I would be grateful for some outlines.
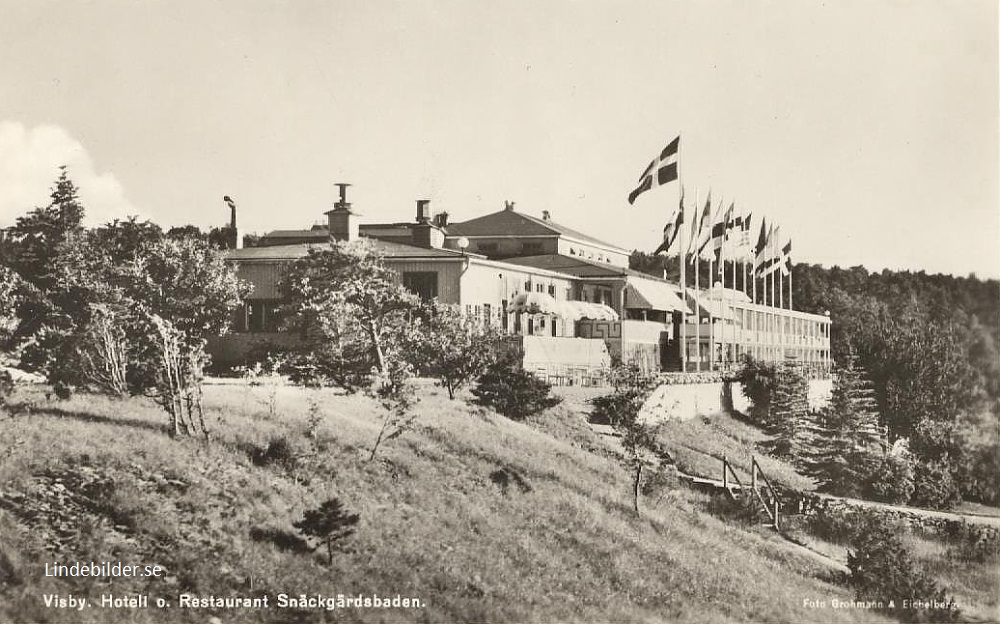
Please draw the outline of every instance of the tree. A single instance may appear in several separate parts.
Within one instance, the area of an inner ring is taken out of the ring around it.
[[[286,326],[303,337],[306,348],[292,357],[292,379],[305,383],[338,385],[352,391],[360,389],[380,402],[386,413],[368,459],[373,459],[381,443],[399,436],[413,424],[410,408],[416,399],[412,383],[414,372],[411,347],[418,342],[419,324],[416,312],[420,306],[419,299],[399,285],[396,274],[386,266],[371,242],[363,241],[335,242],[321,250],[311,249],[308,255],[291,264],[283,279],[282,286],[288,302],[282,309]]]
[[[6,343],[12,336],[17,324],[16,314],[19,301],[19,292],[23,285],[19,275],[9,268],[0,265],[0,348],[3,348]]]
[[[750,418],[754,423],[764,428],[770,428],[773,424],[771,417],[771,407],[772,389],[776,372],[775,365],[747,356],[738,377],[742,387],[742,393],[751,403]]]
[[[9,232],[12,242],[10,256],[5,259],[6,264],[13,269],[25,280],[42,289],[47,288],[51,283],[49,268],[59,246],[72,235],[81,231],[84,209],[78,199],[78,190],[69,177],[66,166],[62,166],[57,180],[50,194],[50,203],[45,207],[37,208],[18,218]]]
[[[42,327],[52,312],[52,306],[44,294],[53,284],[52,268],[60,246],[74,235],[82,231],[83,206],[79,202],[77,189],[68,176],[67,169],[63,166],[50,194],[50,202],[47,206],[33,209],[17,219],[14,226],[8,230],[9,240],[4,243],[4,253],[0,261],[19,275],[21,282],[16,306],[17,326],[12,333],[12,341],[22,343],[34,336]]]
[[[333,553],[333,544],[353,534],[359,521],[359,515],[348,513],[339,499],[333,497],[323,502],[319,508],[306,511],[303,518],[292,525],[307,536],[317,538],[321,544],[326,546],[328,557],[328,563],[332,565]]]
[[[149,395],[169,412],[172,434],[208,434],[201,407],[201,381],[207,357],[203,349],[208,336],[226,332],[232,313],[250,289],[238,280],[221,255],[195,239],[166,240],[157,228],[131,222],[116,222],[78,235],[60,245],[51,268],[52,284],[44,294],[50,310],[34,344],[25,349],[25,357],[34,369],[44,373],[60,397],[77,387],[112,395],[139,394]]]
[[[771,451],[775,456],[801,457],[803,453],[803,434],[808,411],[808,382],[795,365],[783,364],[777,368],[771,389],[770,414],[768,431],[774,436],[771,445]]]
[[[861,494],[885,450],[884,439],[879,426],[872,388],[855,364],[853,359],[849,359],[846,365],[837,367],[830,404],[807,419],[807,449],[801,459],[805,473],[816,478],[819,490],[839,495],[856,496]]]
[[[891,616],[907,622],[914,621],[942,622],[955,621],[959,613],[952,600],[948,600],[945,592],[926,571],[922,570],[914,563],[911,555],[899,537],[900,527],[887,525],[877,518],[867,517],[853,542],[853,552],[848,552],[849,583],[855,590],[857,600],[884,605],[880,608]],[[933,603],[929,608],[919,608],[912,604],[917,601]]]
[[[455,392],[484,371],[496,358],[496,349],[499,335],[486,324],[463,316],[457,306],[439,304],[435,299],[424,304],[420,314],[424,320],[416,348],[420,353],[420,373],[437,378],[437,385],[446,389],[450,399],[454,399]]]
[[[531,415],[558,404],[562,401],[561,397],[551,396],[551,384],[524,370],[515,358],[509,356],[498,359],[487,366],[477,380],[472,390],[476,403],[488,407],[513,420],[522,420]]]
[[[620,460],[632,478],[633,503],[635,514],[639,515],[639,497],[644,468],[654,465],[653,459],[669,460],[669,456],[658,441],[659,428],[643,416],[642,409],[657,386],[655,378],[646,374],[637,365],[618,365],[612,369],[611,376],[615,392],[591,400],[593,407],[592,420],[609,423],[620,436],[624,454]]]

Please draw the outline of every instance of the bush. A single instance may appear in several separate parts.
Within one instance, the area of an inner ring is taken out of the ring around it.
[[[297,458],[297,454],[286,437],[279,437],[270,440],[266,449],[254,448],[251,457],[254,464],[258,466],[266,466],[276,464],[288,468],[293,467]]]
[[[8,397],[13,393],[14,387],[14,382],[12,376],[8,371],[0,369],[0,408],[6,405]]]
[[[958,483],[953,477],[953,468],[946,458],[917,463],[914,467],[914,488],[910,501],[913,505],[938,509],[948,509],[961,502],[961,494]]]
[[[1000,471],[1000,444],[995,443],[983,445],[970,451],[971,458],[967,464],[964,477],[960,482],[966,499],[988,505],[996,506],[1000,501],[1000,480],[996,479]]]
[[[1000,558],[1000,532],[995,527],[991,527],[968,523],[969,522],[951,522],[946,525],[945,534],[950,544],[950,555],[962,561],[973,563],[986,563]]]
[[[880,610],[900,620],[910,622],[948,622],[957,619],[959,612],[952,601],[947,598],[944,590],[923,570],[916,566],[900,538],[896,527],[889,526],[869,518],[860,528],[857,536],[853,541],[854,551],[848,553],[849,583],[855,590],[857,601],[869,601],[883,605]]]
[[[849,511],[837,509],[820,508],[818,512],[807,519],[807,531],[819,538],[837,544],[849,544],[854,542],[861,533],[863,528],[870,523],[878,521],[878,517],[868,512],[861,510],[853,510]]]
[[[551,395],[551,385],[524,370],[511,359],[504,359],[491,364],[479,378],[472,391],[476,403],[491,408],[510,419],[520,421],[531,415],[560,403],[562,399]]]
[[[912,462],[908,454],[886,454],[876,466],[865,489],[866,497],[873,500],[895,504],[906,503],[910,498],[914,490],[914,474]]]
[[[769,413],[772,394],[772,388],[776,374],[775,365],[757,360],[751,357],[747,357],[743,367],[734,379],[742,384],[742,394],[752,403],[749,416],[753,423],[759,425],[764,424]]]

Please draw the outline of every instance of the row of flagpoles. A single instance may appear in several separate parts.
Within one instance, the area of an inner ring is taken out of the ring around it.
[[[728,261],[731,266],[730,288],[737,289],[737,269],[742,264],[742,289],[754,304],[758,303],[758,280],[761,284],[760,303],[766,306],[786,308],[783,282],[788,278],[787,308],[792,309],[791,239],[782,239],[780,226],[769,225],[762,219],[756,243],[752,245],[754,220],[752,213],[738,213],[733,201],[725,210],[723,201],[713,205],[710,190],[703,207],[699,210],[697,194],[694,201],[694,214],[689,227],[684,227],[687,220],[684,188],[680,173],[680,135],[668,144],[643,172],[636,187],[627,198],[632,205],[640,195],[655,188],[677,181],[681,184],[680,199],[663,229],[663,240],[652,255],[667,254],[674,248],[680,260],[680,282],[687,302],[686,264],[693,263],[695,273],[695,306],[700,310],[699,293],[700,287],[699,260],[708,260],[710,286],[715,282],[725,287],[726,280],[725,267]],[[686,321],[681,323],[682,370],[686,370]]]

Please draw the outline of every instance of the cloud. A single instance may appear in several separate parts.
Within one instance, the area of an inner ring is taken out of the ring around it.
[[[11,121],[0,121],[0,226],[12,225],[17,217],[34,208],[48,204],[50,191],[59,174],[59,167],[66,164],[71,179],[79,189],[79,197],[86,211],[85,222],[89,225],[104,223],[115,218],[123,219],[130,215],[143,215],[126,199],[123,187],[111,172],[99,173],[85,147],[60,126],[44,124],[28,128],[22,123]]]

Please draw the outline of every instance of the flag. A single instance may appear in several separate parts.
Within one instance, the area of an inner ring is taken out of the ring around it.
[[[692,247],[695,251],[696,257],[700,257],[705,247],[710,240],[708,228],[711,221],[711,189],[706,199],[705,205],[698,218],[698,230],[696,235],[692,241]]]
[[[782,249],[781,255],[780,266],[781,273],[784,275],[789,275],[792,267],[791,257],[791,240],[789,239]]]
[[[760,272],[766,260],[766,252],[771,233],[766,223],[766,219],[764,219],[762,223],[760,232],[755,250],[755,261],[754,266],[756,273]]]
[[[724,244],[728,232],[732,226],[732,215],[734,206],[732,202],[731,204],[719,222],[713,225],[712,232],[712,245],[718,257],[718,255]]]
[[[752,212],[743,217],[743,222],[740,226],[740,238],[736,253],[742,258],[748,260],[753,258],[754,250],[750,243],[750,221],[753,216]]]
[[[678,235],[684,222],[684,207],[683,203],[684,197],[684,192],[682,186],[679,208],[674,218],[665,225],[663,232],[663,241],[659,247],[653,252],[654,256],[661,252],[667,253]]]
[[[767,249],[765,249],[765,254],[766,258],[764,262],[761,274],[763,276],[767,276],[780,269],[782,254],[782,250],[777,247],[781,238],[779,226],[773,228],[768,240],[769,244]]]
[[[657,158],[652,161],[639,178],[639,185],[628,195],[628,201],[631,206],[641,193],[678,179],[678,163],[677,159],[679,147],[679,135],[663,149]]]

